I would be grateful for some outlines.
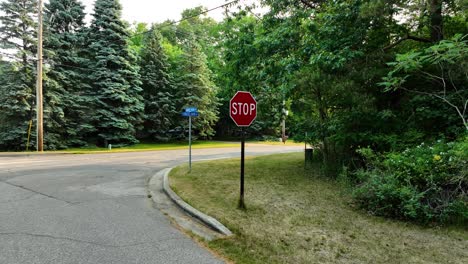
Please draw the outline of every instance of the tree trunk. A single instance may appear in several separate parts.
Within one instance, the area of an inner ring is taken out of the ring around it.
[[[322,155],[323,153],[323,162],[325,166],[328,166],[330,157],[329,148],[329,143],[327,137],[326,129],[325,127],[327,120],[327,112],[325,104],[322,97],[322,92],[320,87],[317,87],[315,91],[315,95],[317,100],[318,106],[319,115],[321,131],[320,132],[320,138],[323,144]]]
[[[443,18],[442,14],[443,0],[429,0],[430,21],[431,31],[431,39],[433,42],[437,42],[441,41],[444,37],[443,36]]]

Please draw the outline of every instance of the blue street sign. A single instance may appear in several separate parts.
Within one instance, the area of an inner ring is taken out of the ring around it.
[[[183,112],[182,115],[184,117],[198,117],[199,115],[199,113],[197,112]]]
[[[196,112],[199,110],[195,107],[189,107],[185,109],[185,112],[190,112],[188,113],[192,112]]]

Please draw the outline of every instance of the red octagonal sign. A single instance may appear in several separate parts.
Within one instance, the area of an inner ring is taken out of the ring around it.
[[[256,101],[250,92],[238,91],[230,101],[230,115],[233,120],[237,126],[242,127],[247,127],[251,125],[256,118],[257,114],[257,103]]]

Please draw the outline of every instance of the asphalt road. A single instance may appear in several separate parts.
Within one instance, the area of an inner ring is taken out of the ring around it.
[[[0,156],[0,263],[11,264],[44,263],[93,263],[222,263],[222,261],[211,254],[174,227],[165,215],[153,207],[147,196],[146,184],[148,178],[160,170],[186,161],[188,157],[185,150],[168,151],[75,155],[66,154],[62,155]],[[194,160],[239,157],[239,148],[224,148],[220,149],[202,149],[194,150]],[[300,151],[301,147],[250,145],[247,148],[247,155],[259,155],[275,153]]]

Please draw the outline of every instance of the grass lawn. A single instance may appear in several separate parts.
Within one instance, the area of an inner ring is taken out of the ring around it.
[[[164,150],[188,149],[188,141],[180,141],[182,142],[160,143],[142,143],[131,146],[116,148],[115,147],[109,151],[108,148],[89,147],[81,148],[71,148],[63,150],[53,151],[46,151],[46,153],[58,153],[81,154],[106,153],[131,152],[152,151]],[[216,148],[240,147],[240,142],[232,141],[203,141],[194,141],[192,145],[193,149]],[[250,141],[246,144],[256,144],[278,146],[282,145],[291,146],[302,146],[304,143],[297,143],[290,141],[285,144],[280,142],[262,141]],[[36,154],[38,153],[35,151],[31,151],[29,152],[5,152],[11,154],[21,154],[25,153]],[[4,152],[0,151],[0,154]]]
[[[271,145],[278,146],[304,146],[304,143],[299,142],[295,142],[291,140],[290,140],[285,143],[284,143],[277,141],[248,141],[245,143],[250,144],[248,143],[257,144]]]
[[[165,150],[184,149],[188,148],[188,142],[175,142],[173,143],[142,143],[131,146],[118,148],[114,148],[110,151],[106,148],[73,148],[65,150],[60,152],[72,153],[77,154],[93,153],[97,153],[106,152],[104,153],[113,152],[127,152],[146,151]],[[234,142],[212,141],[195,141],[192,145],[193,149],[210,148],[238,147],[239,143]]]
[[[114,148],[110,151],[106,148],[91,147],[85,148],[72,148],[64,150],[56,151],[47,151],[50,152],[64,153],[81,154],[98,153],[133,152],[147,151],[170,150],[184,149],[188,148],[188,142],[173,142],[171,143],[142,143],[131,146],[126,147]],[[232,142],[220,141],[194,141],[192,145],[192,149],[216,148],[240,147],[240,141],[238,142],[230,141]],[[284,145],[280,142],[256,141],[252,141],[247,144],[279,145]],[[304,143],[295,143],[291,141],[284,144],[287,146],[292,146],[301,145]]]
[[[209,247],[237,263],[468,263],[468,228],[458,227],[431,228],[369,215],[352,207],[349,195],[337,183],[303,171],[303,153],[294,153],[246,159],[246,199],[247,211],[238,210],[239,159],[196,163],[191,174],[187,174],[187,166],[182,166],[174,169],[170,176],[171,185],[176,192],[189,203],[204,212],[218,219],[237,235],[230,238],[206,242]]]

